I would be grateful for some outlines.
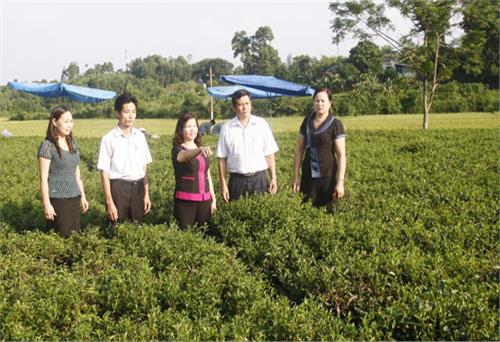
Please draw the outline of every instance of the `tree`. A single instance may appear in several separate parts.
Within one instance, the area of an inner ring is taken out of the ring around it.
[[[403,60],[413,68],[422,85],[422,102],[424,115],[423,122],[423,128],[428,129],[428,118],[435,92],[440,81],[447,78],[452,74],[453,68],[443,63],[440,54],[446,43],[445,39],[452,25],[452,19],[459,9],[459,0],[386,0],[381,4],[376,4],[371,0],[351,0],[342,2],[338,1],[330,4],[330,10],[334,13],[335,17],[331,27],[334,34],[333,43],[336,44],[345,39],[349,34],[362,39],[378,36],[383,39],[401,54]],[[413,25],[409,34],[398,41],[391,37],[387,32],[394,29],[391,20],[384,14],[386,6],[397,10],[405,18],[409,19]]]
[[[305,84],[311,84],[316,78],[314,67],[318,62],[316,58],[305,55],[294,56],[288,63],[287,70],[287,77],[290,81]]]
[[[169,57],[168,59],[158,55],[152,55],[144,58],[138,58],[131,61],[129,65],[129,72],[136,77],[144,79],[148,78],[157,80],[160,85],[164,87],[169,84],[179,82],[191,80],[192,68],[186,58],[179,56],[175,58]]]
[[[78,76],[80,72],[79,67],[77,62],[71,62],[66,69],[63,70],[63,77],[66,76],[67,76],[68,80],[71,80]]]
[[[102,64],[96,64],[95,63],[94,68],[90,68],[85,72],[85,76],[91,75],[94,74],[99,74],[112,73],[114,72],[114,68],[112,62],[105,62]]]
[[[192,64],[192,79],[196,81],[201,80],[206,84],[208,84],[210,79],[209,75],[211,67],[213,78],[214,79],[221,75],[233,74],[234,65],[228,61],[224,59],[218,58],[210,58],[208,59],[204,59],[196,63]]]
[[[473,81],[478,81],[486,83],[493,88],[498,88],[499,62],[499,48],[498,41],[500,34],[500,23],[498,7],[498,0],[462,0],[462,6],[463,20],[461,24],[464,34],[461,39],[461,45],[459,49],[460,55],[462,61],[461,66],[462,71],[471,77]]]
[[[368,40],[361,40],[355,47],[351,49],[349,53],[349,57],[348,61],[354,65],[361,73],[370,73],[376,75],[380,75],[383,71],[383,54],[379,47],[374,43]]]
[[[181,56],[174,58],[171,57],[167,60],[159,65],[157,71],[157,78],[161,85],[164,87],[169,84],[187,81],[191,80],[192,72],[192,67],[188,60]]]
[[[329,68],[325,70],[324,74],[328,77],[328,84],[332,90],[339,91],[344,91],[351,90],[354,83],[356,83],[360,76],[360,72],[353,64],[348,62],[348,59],[339,57]]]
[[[231,42],[234,59],[241,55],[240,59],[243,64],[243,71],[248,74],[269,75],[269,74],[273,75],[282,71],[281,67],[282,63],[277,50],[272,47],[270,43],[274,38],[271,28],[267,26],[261,26],[253,36],[248,37],[246,31],[240,31],[236,32]]]
[[[138,78],[155,78],[157,66],[162,63],[163,56],[155,55],[151,55],[153,56],[148,56],[144,58],[138,58],[134,59],[130,62],[128,66],[129,72],[133,75]]]

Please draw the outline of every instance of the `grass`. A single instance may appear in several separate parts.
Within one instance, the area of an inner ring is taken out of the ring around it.
[[[398,114],[393,115],[346,116],[341,118],[345,126],[349,130],[410,129],[422,129],[422,114]],[[431,114],[429,120],[429,129],[458,128],[500,128],[500,112],[490,113],[468,113]],[[47,121],[41,120],[17,121],[9,121],[5,118],[0,118],[0,130],[6,129],[16,136],[45,136]],[[100,137],[116,125],[116,119],[76,119],[74,129],[75,137]],[[134,127],[144,127],[150,134],[167,135],[172,135],[175,129],[176,119],[138,119]],[[302,117],[280,117],[268,119],[274,133],[298,131]],[[208,120],[201,119],[200,124]]]

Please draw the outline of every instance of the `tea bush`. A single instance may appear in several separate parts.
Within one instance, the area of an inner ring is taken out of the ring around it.
[[[344,317],[348,317],[359,326],[367,325],[382,333],[379,338],[411,339],[485,339],[494,337],[498,319],[485,313],[484,307],[497,308],[498,296],[497,236],[498,218],[497,198],[499,165],[494,146],[497,140],[496,132],[488,131],[467,132],[451,131],[431,131],[412,134],[405,132],[357,132],[349,134],[347,188],[350,196],[340,204],[334,215],[312,208],[308,204],[300,205],[296,198],[289,200],[286,191],[262,201],[254,197],[229,205],[215,218],[221,241],[237,248],[242,259],[255,269],[263,272],[270,283],[291,300],[298,303],[312,295],[325,309]],[[471,279],[482,279],[479,284]],[[373,333],[359,338],[369,338]]]
[[[132,339],[191,339],[204,340],[245,338],[283,340],[299,339],[338,338],[344,323],[322,311],[319,307],[309,304],[294,307],[284,298],[278,295],[259,277],[248,273],[245,266],[236,258],[232,250],[205,239],[195,232],[178,232],[176,227],[123,225],[116,230],[113,240],[105,240],[94,227],[79,235],[75,235],[65,240],[52,233],[30,232],[23,235],[11,231],[9,227],[2,226],[1,244],[2,258],[0,273],[2,301],[0,305],[2,338],[9,340],[32,339],[54,340],[61,339],[99,339],[109,338]]]
[[[371,340],[498,340],[499,279],[498,254],[498,194],[499,184],[498,135],[495,129],[472,130],[386,131],[349,131],[347,141],[348,165],[346,179],[347,197],[334,206],[333,213],[313,207],[290,190],[296,134],[278,134],[277,170],[280,189],[276,196],[249,197],[227,204],[218,199],[218,210],[211,224],[182,232],[178,230],[172,214],[173,169],[170,161],[171,135],[150,141],[154,162],[150,166],[150,189],[153,208],[143,225],[124,224],[112,229],[106,225],[104,204],[99,175],[95,168],[99,144],[98,139],[78,139],[82,155],[81,169],[91,210],[82,216],[83,232],[66,239],[46,230],[39,198],[36,153],[41,138],[1,139],[0,218],[0,337],[6,340],[140,339],[211,340]],[[212,158],[212,177],[218,190],[216,159]],[[215,146],[217,137],[205,137],[207,145]]]

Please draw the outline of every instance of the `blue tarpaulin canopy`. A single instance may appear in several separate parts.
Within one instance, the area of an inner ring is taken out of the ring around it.
[[[30,83],[8,82],[8,86],[13,89],[29,93],[33,95],[50,98],[61,97],[68,97],[73,100],[88,103],[97,103],[112,99],[117,95],[114,91],[104,90],[73,85],[62,83],[51,83],[47,84],[41,83]]]
[[[284,95],[275,93],[271,92],[268,92],[253,88],[239,85],[232,86],[227,86],[207,87],[207,90],[210,96],[220,99],[225,99],[231,97],[233,93],[240,89],[244,89],[248,91],[254,99],[270,98],[282,96]]]
[[[273,93],[280,94],[284,96],[310,96],[314,94],[314,89],[308,86],[287,81],[271,76],[249,75],[222,75],[220,79],[230,84],[239,85]]]

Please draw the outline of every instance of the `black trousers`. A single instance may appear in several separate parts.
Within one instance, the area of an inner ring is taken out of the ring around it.
[[[236,173],[230,173],[229,182],[229,193],[231,201],[236,200],[245,195],[258,194],[266,193],[268,189],[268,180],[266,174],[266,170],[264,170],[249,176]]]
[[[118,222],[131,221],[142,223],[144,219],[144,197],[145,193],[144,188],[144,183],[143,179],[131,181],[117,179],[110,181],[111,192],[112,198],[118,212]]]
[[[190,201],[174,198],[174,216],[177,221],[180,228],[184,230],[190,226],[198,225],[202,225],[209,222],[211,218],[211,200],[207,201]]]
[[[66,237],[75,232],[80,232],[80,200],[81,196],[70,198],[50,198],[50,202],[55,210],[56,215],[53,221],[47,219],[47,224],[49,229],[53,229],[62,236]]]

